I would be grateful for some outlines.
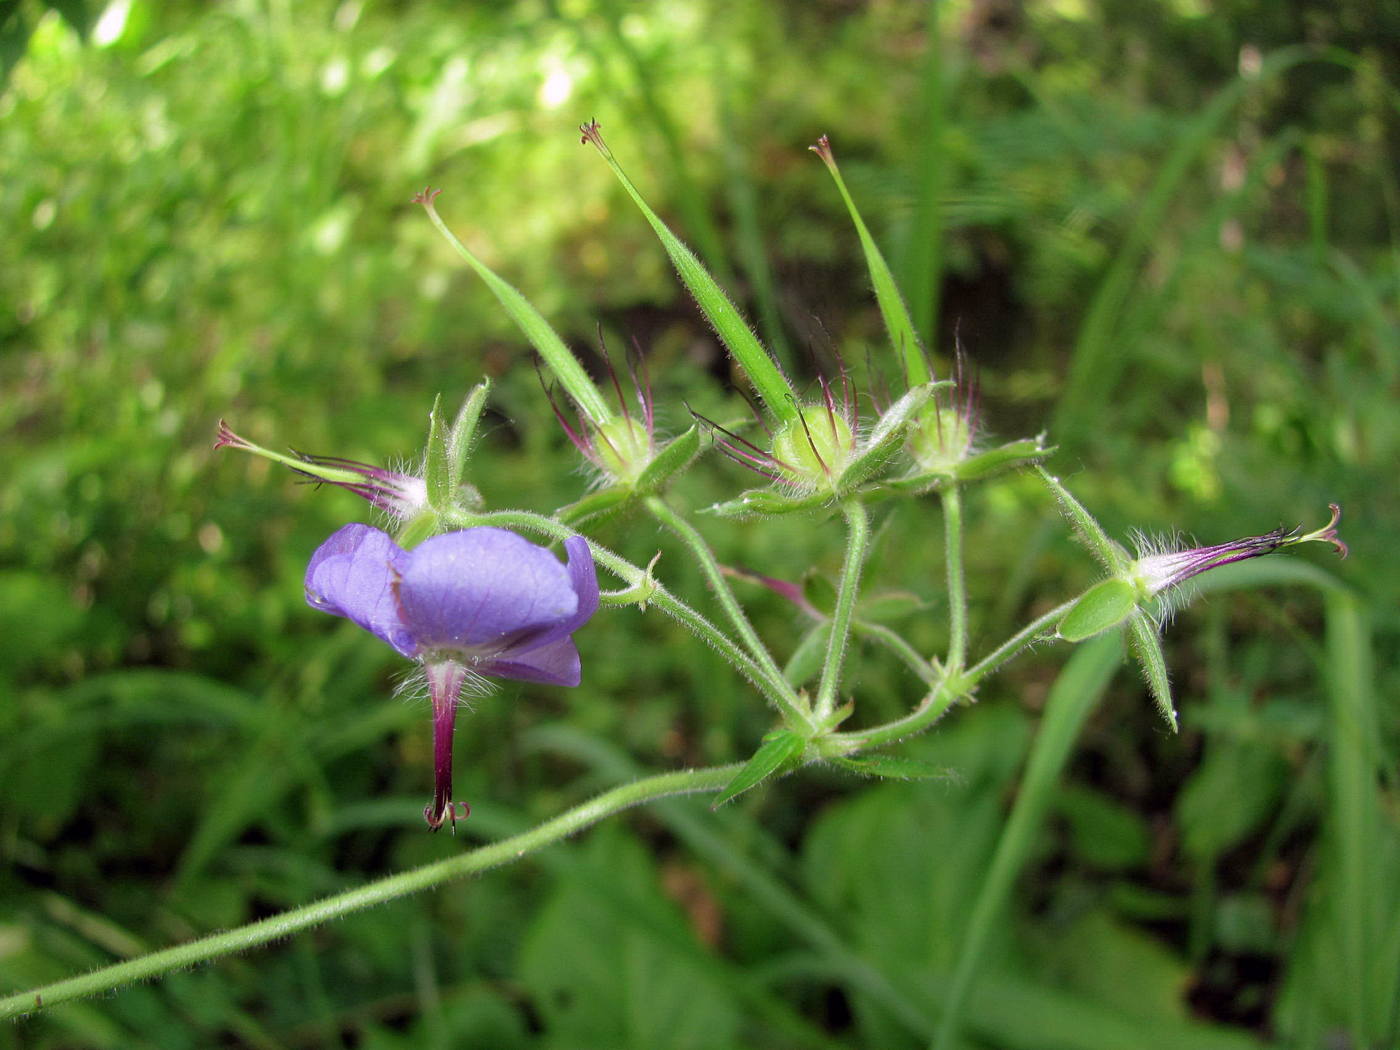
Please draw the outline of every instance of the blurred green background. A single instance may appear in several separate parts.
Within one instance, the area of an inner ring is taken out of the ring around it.
[[[979,376],[985,430],[1003,440],[1049,430],[1054,468],[1119,537],[1135,527],[1216,542],[1344,510],[1350,561],[1312,552],[1195,604],[1167,632],[1183,732],[1169,737],[1132,670],[1117,673],[1051,788],[972,983],[959,1044],[976,1048],[1392,1047],[1400,1040],[1400,800],[1396,783],[1400,382],[1400,9],[1377,0],[807,2],[175,3],[0,3],[0,984],[9,992],[246,921],[524,827],[637,772],[744,758],[772,723],[760,700],[710,654],[656,615],[607,611],[579,635],[586,680],[577,691],[502,686],[459,725],[458,790],[475,808],[456,839],[423,830],[432,745],[426,707],[392,697],[406,666],[370,636],[306,609],[300,588],[306,557],[334,527],[371,516],[351,495],[309,490],[259,459],[209,451],[220,416],[254,441],[379,462],[412,462],[436,392],[454,402],[485,374],[496,382],[488,435],[470,469],[489,506],[554,510],[588,484],[547,408],[523,337],[408,201],[425,184],[444,188],[438,207],[470,247],[522,290],[594,366],[599,326],[615,353],[635,339],[646,354],[664,428],[743,411],[722,355],[647,227],[574,127],[595,116],[631,176],[734,294],[799,382],[844,358],[868,390],[897,381],[855,235],[810,143],[825,132],[941,364],[958,338]],[[637,811],[516,866],[343,921],[270,948],[0,1030],[0,1047],[919,1047],[927,1044],[1065,648],[1042,648],[907,750],[956,771],[950,781],[906,785],[803,772],[714,814],[698,799]],[[974,653],[1096,576],[1034,478],[1016,477],[968,494]],[[887,517],[869,580],[924,599],[898,626],[931,652],[943,636],[937,506],[925,502]],[[839,566],[839,523],[703,523],[725,561],[789,579]],[[662,578],[699,604],[700,575],[648,520],[611,524],[597,537],[643,563],[660,548]],[[876,651],[852,666],[861,723],[897,716],[917,698],[916,684]],[[697,509],[755,481],[713,455],[675,493]],[[762,630],[786,656],[802,628],[774,596],[744,590]]]

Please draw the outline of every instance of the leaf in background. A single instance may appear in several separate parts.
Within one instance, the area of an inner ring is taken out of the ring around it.
[[[677,1050],[727,1050],[742,1043],[736,999],[709,972],[713,966],[681,910],[661,892],[659,875],[645,848],[616,824],[599,828],[577,852],[578,862],[560,871],[552,894],[527,930],[518,963],[519,974],[546,1029],[549,1046],[567,1047],[667,1048]]]

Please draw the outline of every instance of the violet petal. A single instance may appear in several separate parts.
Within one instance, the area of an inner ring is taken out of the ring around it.
[[[467,655],[488,656],[508,647],[516,640],[536,636],[574,618],[580,605],[570,574],[552,553],[505,529],[479,527],[432,537],[409,552],[401,562],[397,591],[402,617],[420,648],[458,649]]]
[[[564,637],[552,643],[541,646],[531,645],[528,650],[506,649],[497,656],[480,662],[473,669],[484,676],[564,686],[578,686],[581,680],[581,664],[579,655],[572,638]]]
[[[352,524],[343,527],[326,540],[311,557],[305,578],[306,601],[314,608],[349,619],[388,643],[405,656],[412,656],[417,648],[411,631],[401,616],[392,585],[397,567],[406,555],[385,532],[362,524]]]

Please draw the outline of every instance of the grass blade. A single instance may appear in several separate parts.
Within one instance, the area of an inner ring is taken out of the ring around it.
[[[956,1045],[964,1002],[978,970],[992,925],[1001,911],[1040,826],[1070,752],[1084,722],[1105,691],[1121,660],[1121,647],[1115,633],[1081,645],[1068,662],[1049,694],[1042,722],[1028,758],[1020,791],[999,841],[988,874],[973,905],[966,938],[959,952],[957,967],[950,982],[938,1034],[932,1044],[933,1050],[948,1050]]]

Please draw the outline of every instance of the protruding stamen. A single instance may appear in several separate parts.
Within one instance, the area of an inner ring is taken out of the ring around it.
[[[439,830],[445,822],[452,822],[454,832],[459,808],[463,809],[463,818],[471,812],[466,803],[452,801],[453,755],[453,735],[457,708],[467,668],[453,659],[425,665],[433,711],[435,784],[433,797],[423,813],[430,830]]]
[[[1337,535],[1341,517],[1341,507],[1335,503],[1329,503],[1331,515],[1329,522],[1322,527],[1309,533],[1299,536],[1293,541],[1298,543],[1315,541],[1331,543],[1340,557],[1345,558],[1350,554],[1347,544]]]

